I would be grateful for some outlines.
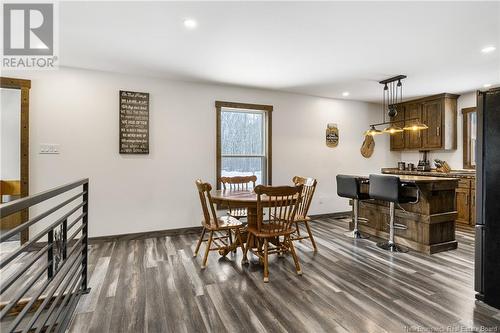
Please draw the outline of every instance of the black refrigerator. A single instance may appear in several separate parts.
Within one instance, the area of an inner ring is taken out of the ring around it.
[[[482,300],[487,304],[500,309],[500,87],[483,92],[478,92],[477,97],[477,167],[476,201],[475,252],[475,289],[477,293],[476,297]]]

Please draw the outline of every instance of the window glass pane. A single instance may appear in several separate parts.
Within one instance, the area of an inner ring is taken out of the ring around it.
[[[265,159],[264,157],[222,157],[222,165],[221,176],[231,177],[232,176],[244,176],[255,175],[257,176],[257,180],[256,184],[263,184],[263,167]]]
[[[222,155],[235,155],[239,154],[244,155],[264,155],[263,128],[263,113],[222,111],[221,114],[221,147]]]

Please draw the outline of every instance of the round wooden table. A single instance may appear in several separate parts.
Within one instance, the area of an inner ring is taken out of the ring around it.
[[[252,190],[243,190],[239,191],[229,190],[217,190],[212,192],[211,193],[212,201],[217,204],[223,209],[243,208],[247,208],[247,222],[249,227],[257,227],[257,194]],[[230,251],[234,250],[238,245],[236,241],[235,241],[232,246],[228,248],[226,254]],[[261,195],[262,203],[265,204],[269,201],[266,195]],[[246,238],[247,234],[246,229],[242,231],[243,242],[246,242]],[[254,248],[259,246],[254,239],[253,244],[246,244]],[[276,239],[270,239],[271,243],[277,244],[278,240]]]
[[[211,193],[211,196],[214,203],[218,204],[221,208],[225,209],[232,208],[247,208],[247,221],[249,226],[256,226],[257,222],[257,194],[252,190],[230,191],[232,190],[216,190]]]

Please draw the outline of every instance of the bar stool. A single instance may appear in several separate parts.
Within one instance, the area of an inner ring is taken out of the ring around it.
[[[337,194],[341,197],[349,198],[353,200],[354,222],[354,230],[347,233],[346,232],[345,236],[356,239],[365,239],[370,237],[361,233],[358,228],[358,222],[361,220],[367,220],[359,218],[359,200],[365,200],[370,199],[369,195],[365,193],[360,193],[360,185],[361,181],[359,177],[352,176],[346,175],[336,175],[337,185]]]
[[[369,177],[370,184],[369,193],[370,198],[383,201],[388,201],[389,203],[390,214],[389,231],[389,237],[388,241],[381,242],[377,243],[377,246],[385,250],[393,252],[408,252],[408,248],[397,244],[394,241],[394,233],[395,229],[404,230],[408,228],[404,225],[395,223],[395,204],[408,203],[414,203],[418,202],[418,190],[417,193],[417,197],[411,197],[402,195],[402,189],[408,184],[402,184],[398,176],[371,175]]]

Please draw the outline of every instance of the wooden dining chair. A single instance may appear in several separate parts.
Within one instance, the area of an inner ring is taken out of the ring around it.
[[[220,177],[220,181],[222,185],[224,190],[237,191],[250,190],[255,188],[257,177],[254,175],[251,176],[242,176],[224,177]],[[233,217],[237,219],[246,218],[247,216],[247,208],[242,208],[228,207],[228,214]]]
[[[202,226],[203,228],[194,253],[194,257],[196,257],[202,242],[207,242],[206,248],[201,269],[206,268],[208,255],[210,251],[219,251],[220,254],[225,254],[229,251],[226,251],[228,247],[232,245],[232,232],[234,231],[236,240],[244,252],[244,249],[240,231],[242,224],[238,219],[229,216],[217,217],[210,193],[212,188],[209,183],[205,183],[198,179],[196,182],[203,213]],[[205,233],[209,231],[208,239],[204,239]]]
[[[247,252],[250,251],[259,257],[264,266],[264,282],[269,282],[268,256],[275,253],[282,255],[289,252],[292,256],[294,261],[297,274],[301,275],[302,273],[293,243],[289,236],[295,231],[294,226],[294,218],[301,200],[302,185],[293,187],[287,186],[281,186],[275,187],[258,185],[254,190],[257,195],[257,224],[248,226],[248,236],[243,256],[242,263],[248,263]],[[283,241],[280,241],[280,237],[283,237]],[[274,245],[270,248],[270,242]]]
[[[317,246],[312,233],[309,223],[311,219],[308,215],[308,211],[310,207],[317,183],[316,179],[312,178],[307,178],[296,176],[292,180],[295,185],[303,185],[302,196],[302,200],[299,204],[296,215],[294,220],[296,227],[296,231],[291,237],[293,241],[297,241],[305,239],[310,239],[315,253],[317,250]],[[301,236],[300,229],[302,223],[305,227],[307,232],[307,236]]]

